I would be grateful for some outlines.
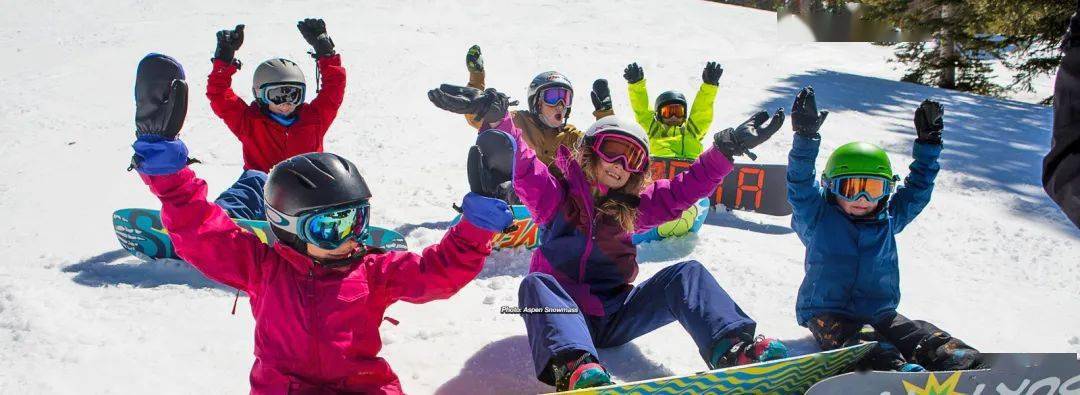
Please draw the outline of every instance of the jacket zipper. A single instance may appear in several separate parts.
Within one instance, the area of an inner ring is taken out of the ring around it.
[[[323,376],[322,367],[320,360],[320,354],[318,348],[318,330],[317,326],[318,320],[318,315],[317,311],[318,303],[316,296],[314,272],[314,268],[309,268],[308,277],[308,293],[310,310],[309,315],[310,340],[313,356],[313,363],[316,369],[316,376],[320,378]]]
[[[598,215],[594,212],[590,212],[591,217],[591,222],[588,229],[588,236],[584,253],[581,258],[579,266],[579,281],[584,283],[585,281],[586,264],[591,253],[596,236],[595,232],[596,224],[598,220]]]

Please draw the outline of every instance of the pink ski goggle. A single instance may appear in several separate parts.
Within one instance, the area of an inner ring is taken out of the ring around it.
[[[545,89],[542,93],[542,100],[545,104],[553,106],[561,102],[569,108],[572,104],[572,98],[573,94],[571,90],[563,87],[553,87]]]
[[[619,160],[625,170],[632,173],[641,173],[645,171],[648,161],[644,148],[634,139],[623,135],[606,133],[595,136],[592,146],[593,151],[603,160],[610,163],[614,163]]]

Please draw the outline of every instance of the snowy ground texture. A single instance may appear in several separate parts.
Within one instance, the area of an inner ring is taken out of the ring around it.
[[[325,147],[357,162],[374,191],[372,222],[402,231],[415,251],[441,238],[453,213],[449,207],[467,191],[464,162],[473,134],[460,117],[434,109],[424,95],[443,81],[465,83],[464,52],[474,42],[484,47],[490,84],[520,98],[533,74],[557,68],[576,82],[579,95],[571,121],[583,129],[591,123],[587,91],[594,77],[611,81],[617,113],[630,114],[621,69],[632,60],[643,64],[653,95],[670,88],[693,94],[706,60],[721,61],[726,71],[720,83],[714,129],[736,124],[761,108],[789,107],[796,90],[813,84],[822,107],[832,112],[823,130],[823,152],[855,139],[878,143],[888,150],[898,171],[906,174],[914,108],[926,97],[947,104],[943,167],[931,205],[899,238],[904,314],[934,322],[987,352],[1080,352],[1080,235],[1055,208],[1039,187],[1040,162],[1049,144],[1050,108],[897,82],[887,49],[866,44],[776,43],[774,13],[685,0],[604,2],[496,1],[295,2],[291,1],[183,2],[41,0],[9,2],[0,15],[0,88],[0,213],[0,384],[0,393],[245,393],[252,356],[253,319],[243,297],[237,315],[229,315],[233,291],[210,282],[184,263],[143,263],[121,250],[109,226],[110,212],[120,207],[159,207],[135,174],[124,171],[131,153],[133,70],[141,57],[152,50],[175,56],[186,66],[193,95],[183,137],[202,163],[194,168],[216,195],[241,172],[240,145],[212,113],[203,95],[217,30],[246,22],[246,41],[237,56],[245,62],[233,87],[247,98],[253,66],[272,55],[297,59],[310,74],[313,65],[294,23],[303,17],[324,16],[350,76],[345,101]],[[534,380],[522,321],[516,316],[498,314],[500,306],[515,305],[517,287],[527,268],[527,251],[494,253],[481,275],[452,299],[423,305],[398,304],[388,311],[401,325],[383,325],[384,351],[410,393],[534,393],[550,389]],[[641,247],[641,280],[675,261],[700,259],[759,324],[760,331],[786,340],[802,353],[813,349],[807,331],[794,323],[795,294],[802,275],[803,248],[784,217],[718,212],[696,236]],[[620,382],[704,369],[690,339],[676,323],[601,355]],[[785,163],[792,136],[789,127],[756,151],[764,163]]]

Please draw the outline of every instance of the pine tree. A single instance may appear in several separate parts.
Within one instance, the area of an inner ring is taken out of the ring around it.
[[[868,16],[904,28],[919,27],[932,32],[932,41],[896,44],[896,61],[909,67],[902,80],[946,88],[997,96],[1016,89],[1031,91],[1033,78],[1055,71],[1062,55],[1056,49],[1074,7],[1063,0],[862,0]],[[992,82],[992,64],[998,61],[1017,74],[1009,86],[1001,86]]]

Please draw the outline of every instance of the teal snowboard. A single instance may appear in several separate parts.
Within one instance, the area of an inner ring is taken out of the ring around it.
[[[762,394],[802,394],[815,383],[832,376],[850,371],[859,360],[865,356],[876,343],[871,342],[840,349],[786,358],[778,360],[703,372],[691,375],[662,378],[609,386],[565,392],[560,394]]]
[[[115,211],[112,216],[113,226],[121,246],[135,256],[145,260],[166,259],[182,259],[177,256],[168,233],[162,223],[159,210],[135,208],[128,208]],[[407,245],[403,235],[395,231],[370,225],[368,237],[362,242],[366,245],[387,250],[407,251]],[[254,234],[262,241],[267,244],[273,244],[276,240],[268,222],[238,219],[233,219],[241,228]]]

